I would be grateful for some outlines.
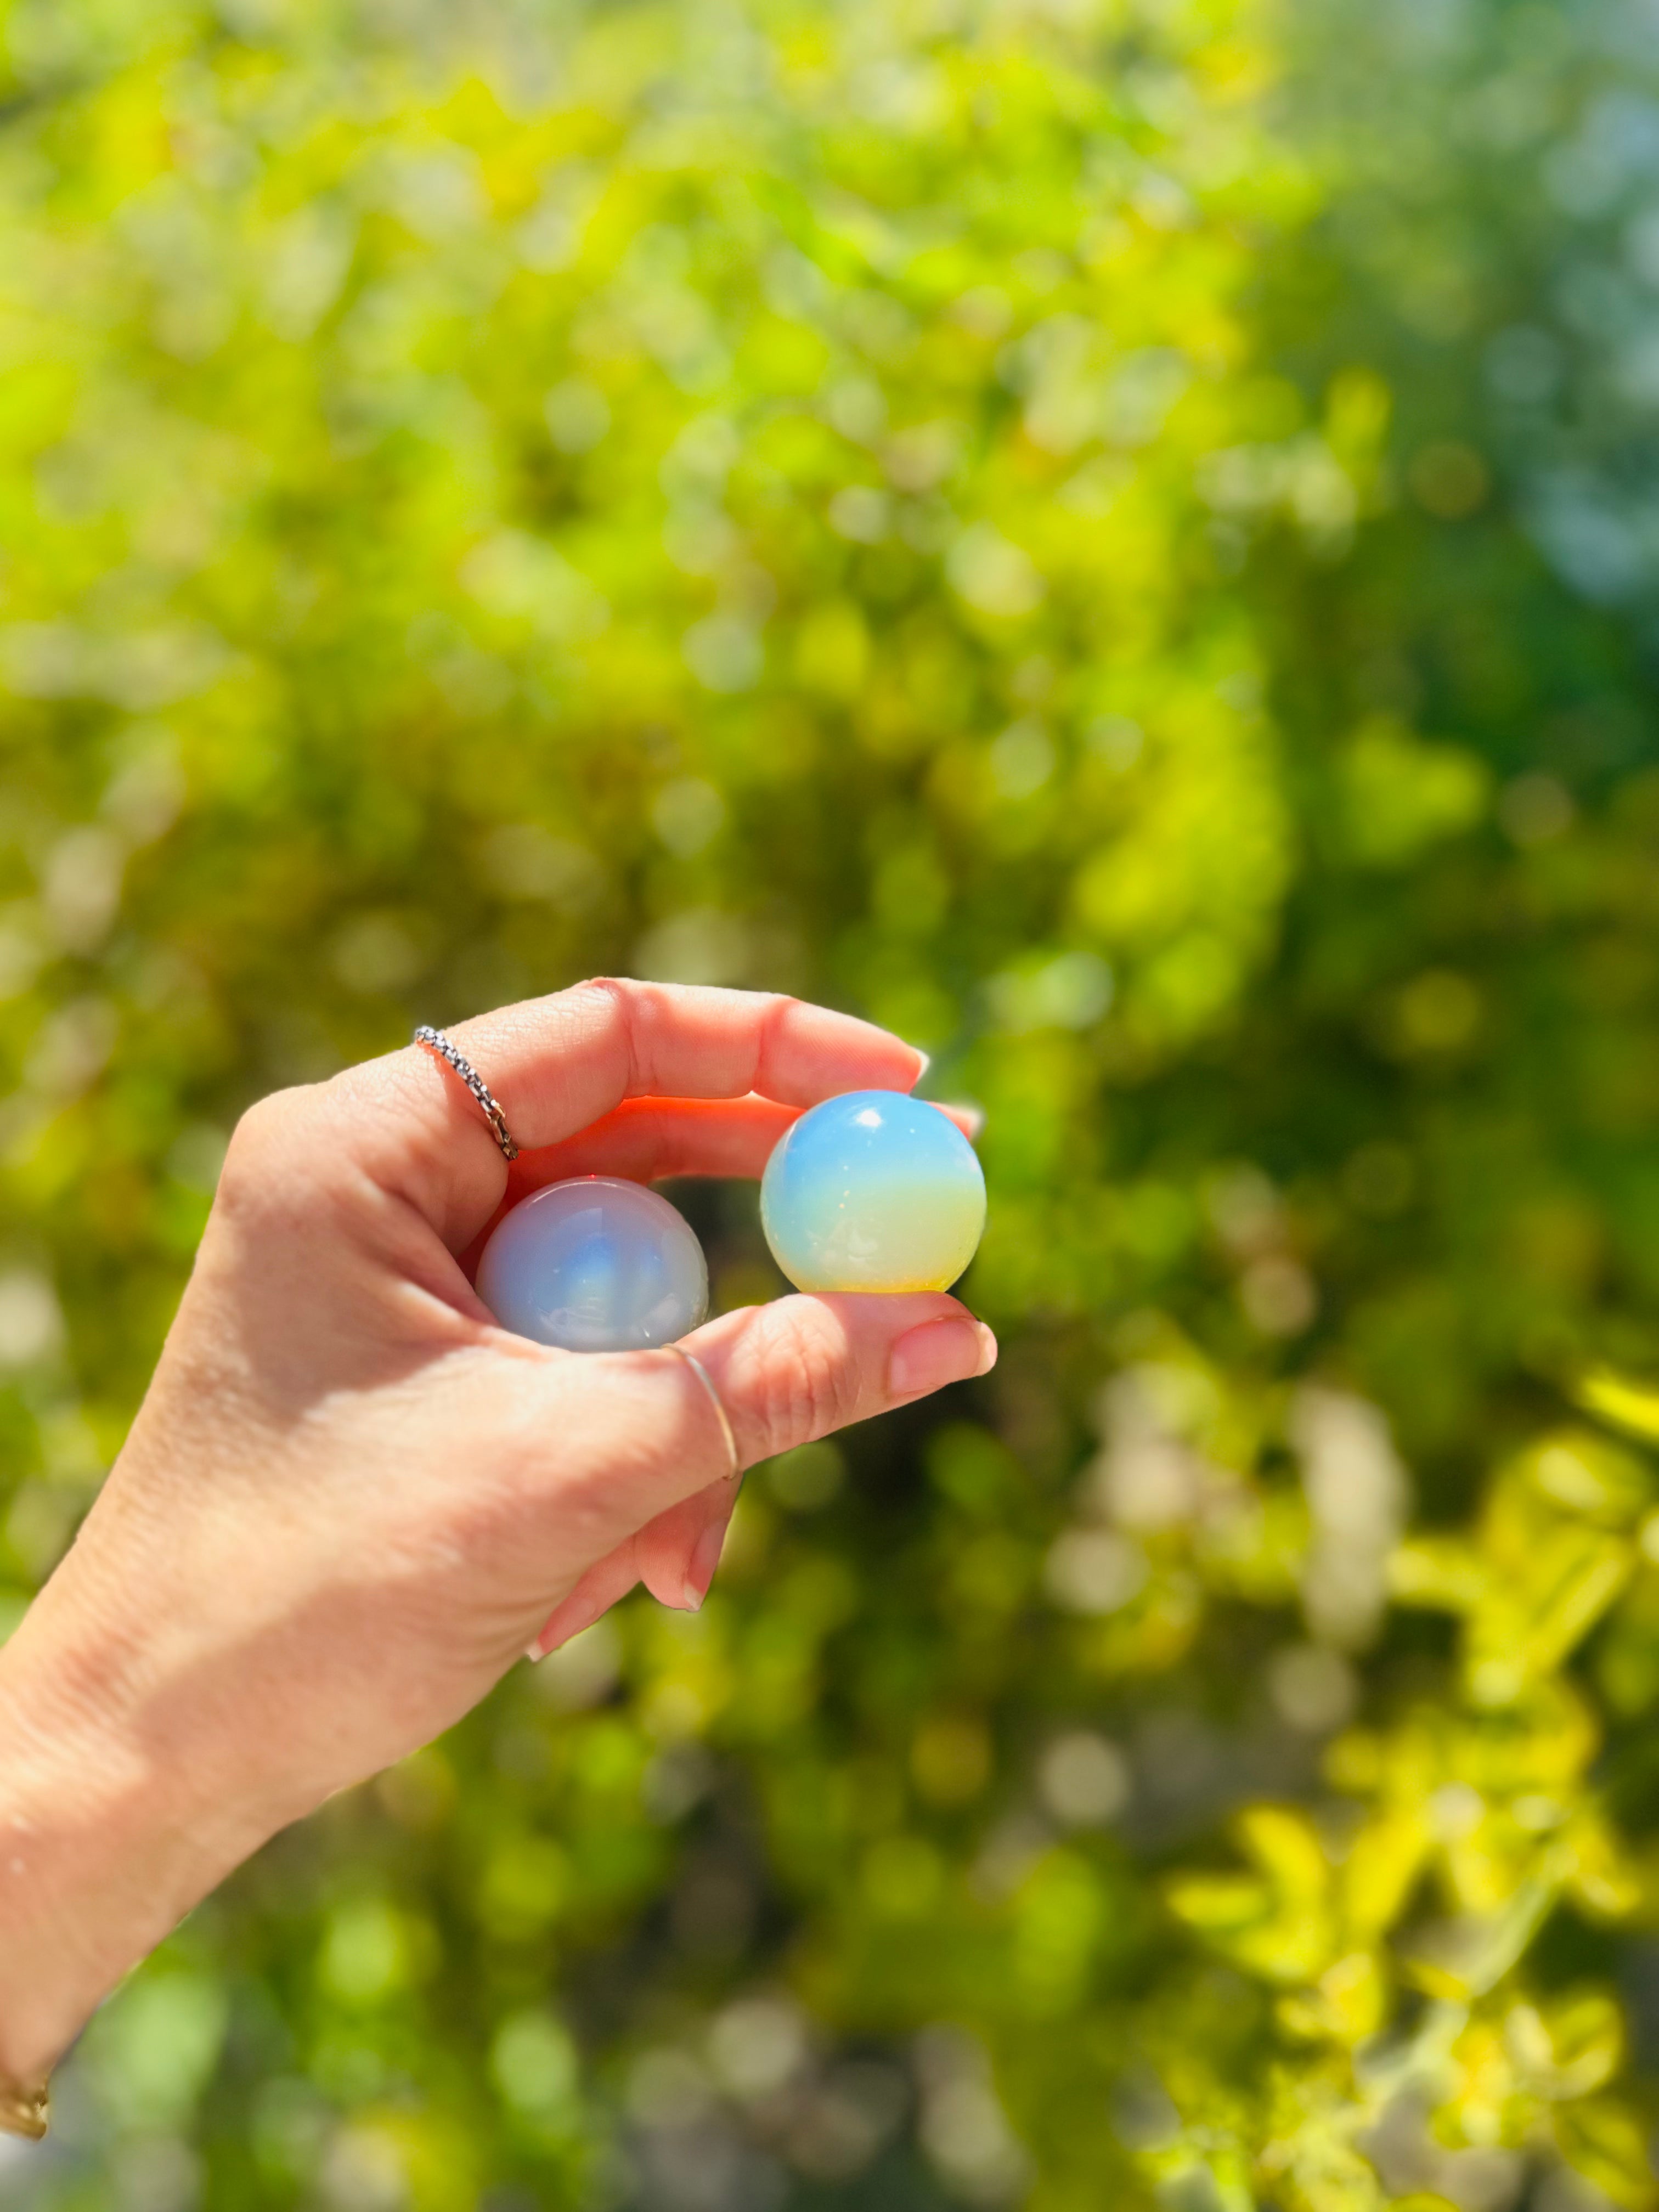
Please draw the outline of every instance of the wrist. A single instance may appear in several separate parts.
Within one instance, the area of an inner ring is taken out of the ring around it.
[[[161,1726],[132,1674],[101,1662],[70,1556],[0,1655],[0,2076],[25,2086],[41,2081],[107,1994],[242,1855],[201,1815],[186,1785],[189,1751]]]

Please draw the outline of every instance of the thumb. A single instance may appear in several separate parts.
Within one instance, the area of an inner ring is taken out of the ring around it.
[[[940,1293],[882,1294],[792,1295],[766,1305],[728,1313],[693,1333],[677,1348],[700,1361],[724,1405],[744,1468],[986,1370],[995,1363],[995,1338],[957,1300]]]
[[[592,1356],[559,1363],[551,1371],[556,1387],[579,1394],[590,1448],[601,1443],[588,1425],[603,1406],[611,1409],[610,1449],[582,1453],[589,1466],[580,1474],[568,1467],[557,1484],[562,1508],[575,1504],[588,1531],[610,1539],[549,1620],[532,1652],[549,1651],[589,1624],[639,1578],[670,1605],[702,1603],[738,1493],[718,1413],[685,1360],[667,1353]],[[679,1348],[700,1363],[728,1417],[740,1472],[756,1462],[990,1369],[997,1357],[994,1336],[956,1300],[939,1293],[796,1296],[723,1316],[684,1339]]]

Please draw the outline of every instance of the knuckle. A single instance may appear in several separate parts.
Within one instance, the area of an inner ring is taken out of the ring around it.
[[[756,1086],[765,1090],[783,1037],[802,1002],[790,994],[773,993],[765,994],[759,1020],[756,1051]]]
[[[781,1321],[781,1332],[765,1366],[766,1386],[760,1397],[764,1453],[768,1455],[822,1436],[846,1424],[854,1415],[855,1381],[842,1350],[807,1314],[791,1314]]]
[[[640,996],[640,986],[629,979],[605,975],[592,975],[570,987],[562,996],[579,1006],[591,1004],[600,1017],[606,1019],[626,1018],[630,1006]]]
[[[638,1047],[635,1034],[635,1012],[641,1001],[641,987],[629,979],[603,975],[586,978],[562,995],[580,1024],[582,1035],[595,1044],[614,1034],[620,1037],[628,1064],[626,1086],[630,1092],[641,1087]]]
[[[301,1109],[298,1102],[302,1094],[292,1090],[269,1094],[248,1108],[240,1118],[231,1135],[221,1175],[221,1199],[232,1203],[245,1200],[267,1186],[270,1176],[292,1152]]]
[[[214,1210],[220,1218],[285,1236],[335,1205],[340,1174],[338,1147],[329,1139],[323,1090],[319,1086],[301,1086],[270,1094],[246,1110],[233,1130],[216,1190]]]
[[[245,1109],[232,1132],[227,1164],[269,1144],[286,1122],[290,1110],[291,1093],[285,1091],[264,1095]]]

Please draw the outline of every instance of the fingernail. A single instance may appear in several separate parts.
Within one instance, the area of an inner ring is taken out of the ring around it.
[[[729,1516],[712,1522],[701,1535],[690,1559],[684,1589],[685,1608],[693,1612],[701,1610],[718,1565],[729,1523]]]
[[[967,1126],[966,1133],[970,1141],[975,1141],[982,1133],[986,1123],[986,1115],[983,1109],[971,1105],[962,1105],[956,1109]]]
[[[591,1600],[580,1605],[573,1604],[574,1592],[550,1613],[536,1639],[526,1649],[526,1656],[536,1662],[544,1658],[594,1623],[608,1607],[605,1603],[594,1604]]]
[[[908,1048],[917,1054],[921,1064],[915,1080],[919,1083],[926,1075],[932,1064],[932,1055],[923,1048],[912,1045]]]
[[[902,1335],[891,1348],[888,1378],[890,1393],[897,1397],[918,1395],[985,1371],[995,1358],[995,1344],[988,1331],[970,1318],[951,1317],[917,1327]]]

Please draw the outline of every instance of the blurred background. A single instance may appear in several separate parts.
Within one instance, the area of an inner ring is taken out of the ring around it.
[[[800,991],[884,1021],[935,1055],[928,1089],[984,1104],[991,1230],[964,1290],[1005,1346],[992,1378],[755,1472],[713,1598],[696,1620],[633,1601],[434,1747],[276,1842],[110,2003],[62,2077],[56,2140],[0,2148],[0,2205],[43,2212],[1134,2212],[1590,2211],[1650,2203],[1659,2034],[1659,17],[1637,0],[0,0],[0,1634],[18,1620],[116,1453],[189,1266],[230,1126],[248,1102],[495,1002],[603,971]],[[750,1188],[681,1186],[726,1306],[775,1292]]]

